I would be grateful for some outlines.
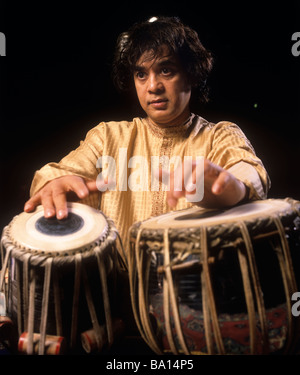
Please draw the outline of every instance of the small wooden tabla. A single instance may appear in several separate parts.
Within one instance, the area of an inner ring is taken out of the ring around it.
[[[299,318],[292,315],[292,294],[299,289],[299,271],[300,260],[299,237],[299,202],[291,199],[271,199],[244,204],[227,210],[210,210],[197,207],[169,213],[134,224],[130,230],[130,239],[131,247],[128,256],[128,264],[133,312],[142,337],[157,354],[169,353],[178,354],[247,354],[292,353],[299,340]]]
[[[45,219],[43,209],[40,205],[34,213],[20,213],[4,229],[1,241],[1,255],[2,265],[0,283],[0,291],[6,295],[7,313],[17,327],[19,342],[19,351],[29,354],[60,354],[77,349],[83,332],[93,330],[94,341],[93,347],[103,348],[103,332],[105,332],[107,346],[113,343],[113,325],[112,320],[116,290],[116,277],[117,251],[116,246],[117,232],[113,222],[100,211],[79,203],[68,203],[69,214],[67,220]]]

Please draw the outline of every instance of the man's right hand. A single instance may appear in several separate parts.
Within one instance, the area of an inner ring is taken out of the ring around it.
[[[97,192],[99,191],[96,185],[96,181],[90,180],[86,180],[78,176],[71,175],[60,177],[50,181],[25,203],[24,208],[24,212],[33,212],[38,205],[42,205],[44,209],[44,215],[47,219],[55,216],[59,219],[65,219],[68,215],[67,202],[68,198],[73,198],[82,199],[87,197],[92,192]]]

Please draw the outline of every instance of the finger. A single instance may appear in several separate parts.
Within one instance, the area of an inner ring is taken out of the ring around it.
[[[48,218],[54,217],[56,212],[54,204],[52,195],[51,190],[46,190],[41,193],[41,203],[44,209],[44,215],[47,219]]]
[[[53,205],[54,205],[57,219],[63,219],[67,218],[68,214],[67,199],[66,193],[64,190],[60,189],[54,189],[52,193],[52,197]]]
[[[153,170],[153,177],[160,183],[165,183],[167,180],[169,187],[167,188],[166,201],[167,199],[167,204],[172,208],[176,206],[178,199],[174,194],[174,173],[170,173],[169,171],[160,167],[158,168]]]
[[[208,179],[212,181],[215,181],[223,170],[222,168],[217,165],[213,163],[208,160],[205,160],[204,167],[205,180],[206,179]]]
[[[24,206],[24,211],[27,212],[32,212],[37,206],[41,204],[41,198],[40,193],[37,193],[26,202]]]
[[[167,202],[170,207],[173,208],[177,205],[178,199],[179,198],[176,198],[172,195],[167,195]]]
[[[159,168],[153,170],[153,177],[160,183],[167,185],[169,185],[170,179],[174,173],[174,171],[171,171],[167,169],[159,167]]]
[[[223,193],[228,185],[230,181],[231,177],[229,173],[226,171],[222,171],[219,175],[214,182],[212,186],[212,191],[215,195],[219,195]]]
[[[86,198],[89,194],[89,190],[84,179],[80,177],[71,176],[71,177],[63,181],[63,185],[59,188],[61,189],[56,191],[59,197],[61,191],[66,194],[65,192],[74,192],[77,196],[77,197],[81,199]]]
[[[53,208],[56,213],[57,219],[63,219],[67,218],[68,214],[67,199],[67,193],[72,192],[76,194],[78,198],[83,199],[89,195],[89,190],[84,180],[80,177],[71,176],[71,177],[61,181],[63,183],[53,187],[52,194],[52,200],[46,196],[45,199],[47,199],[45,204],[47,205],[47,211],[46,211],[49,215],[54,216],[52,208],[51,203],[53,204]]]
[[[97,185],[95,180],[86,180],[86,182],[85,182],[87,187],[90,193],[91,192],[97,192],[98,190]]]
[[[178,191],[171,190],[167,191],[167,202],[170,207],[174,207],[176,206],[179,199],[180,198],[185,196],[185,192],[183,191]]]
[[[89,192],[94,192],[99,191],[103,193],[107,191],[108,190],[115,190],[116,186],[116,181],[115,181],[112,179],[104,178],[106,179],[101,178],[97,178],[97,179],[95,182],[90,180],[86,182],[89,190],[91,191]]]
[[[199,190],[203,190],[205,168],[204,163],[204,159],[200,159],[200,160],[193,161],[192,163],[188,162],[188,164],[185,163],[183,186],[185,194],[186,195],[194,195],[194,194],[199,192]]]
[[[194,195],[197,188],[196,183],[197,185],[197,178],[199,178],[199,169],[201,174],[204,171],[201,167],[201,163],[198,161],[186,161],[183,166],[181,170],[177,169],[170,173],[170,186],[169,193],[167,196],[168,204],[172,207],[176,206],[178,199],[185,196],[189,196]]]

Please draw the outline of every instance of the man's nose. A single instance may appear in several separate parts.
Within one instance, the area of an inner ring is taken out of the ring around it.
[[[164,88],[164,86],[158,75],[154,74],[150,74],[148,81],[148,92],[151,93],[158,93],[163,92]]]

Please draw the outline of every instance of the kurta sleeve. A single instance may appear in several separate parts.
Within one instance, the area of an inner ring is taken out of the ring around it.
[[[48,182],[56,178],[68,175],[74,175],[82,177],[86,179],[96,179],[98,172],[96,166],[98,158],[102,155],[103,145],[103,130],[104,124],[102,123],[97,126],[88,132],[84,141],[81,141],[79,147],[73,151],[72,151],[59,162],[58,163],[52,162],[45,165],[40,170],[36,171],[31,185],[30,194],[32,196],[44,186]]]
[[[266,199],[271,182],[267,172],[262,162],[257,156],[253,147],[250,142],[240,128],[235,124],[228,122],[220,122],[214,126],[214,134],[211,142],[211,150],[207,157],[209,160],[227,170],[240,180],[247,186],[249,194],[248,198],[251,200],[260,199]]]

